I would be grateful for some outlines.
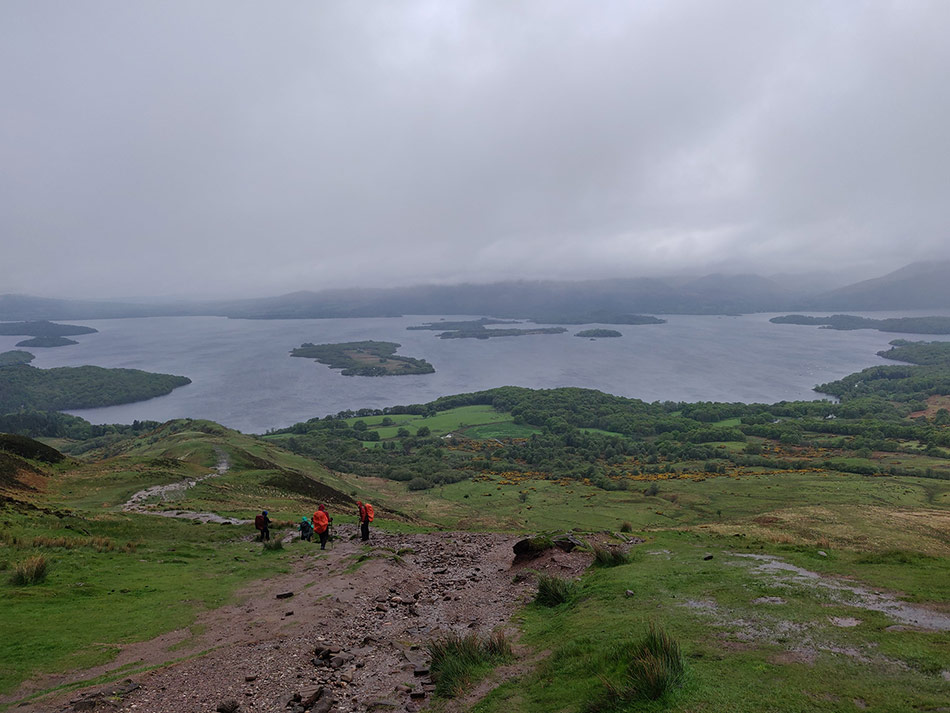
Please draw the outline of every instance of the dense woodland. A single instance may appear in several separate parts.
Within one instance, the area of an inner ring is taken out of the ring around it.
[[[950,478],[950,411],[937,407],[930,416],[923,415],[932,397],[950,394],[950,343],[906,343],[898,340],[886,355],[921,365],[875,367],[818,388],[837,395],[841,402],[811,401],[770,404],[646,402],[579,388],[542,390],[508,387],[441,398],[427,404],[348,412],[302,423],[268,434],[296,452],[310,456],[336,470],[374,475],[408,482],[410,489],[424,489],[489,472],[584,480],[606,489],[628,488],[636,477],[699,477],[749,469],[788,470],[829,470],[869,475],[884,474]],[[425,425],[414,432],[401,428],[394,438],[384,439],[362,419],[373,417],[381,427],[393,424],[400,414],[432,416],[461,406],[485,405],[512,416],[512,423],[531,432],[527,437],[479,439],[457,434],[447,438],[433,436]]]
[[[0,415],[25,409],[51,411],[99,407],[140,401],[169,393],[175,388],[191,383],[187,377],[153,373],[131,369],[109,369],[95,366],[63,367],[48,369],[39,369],[29,365],[25,356],[33,357],[26,352],[5,352],[0,358],[10,363],[0,366]]]

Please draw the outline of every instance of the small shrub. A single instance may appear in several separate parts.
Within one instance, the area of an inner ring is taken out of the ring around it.
[[[573,599],[577,592],[577,586],[576,582],[544,574],[538,574],[538,591],[535,600],[538,604],[545,606],[552,607],[565,603]]]
[[[430,669],[436,685],[436,695],[447,697],[460,695],[476,676],[487,671],[492,666],[510,659],[512,655],[511,646],[503,632],[496,632],[484,638],[472,632],[464,636],[454,633],[428,641],[426,647],[430,657]]]
[[[278,539],[273,540],[268,540],[263,543],[263,551],[279,551],[283,550],[283,542]]]
[[[48,563],[45,557],[41,555],[29,557],[15,564],[10,580],[11,584],[20,586],[37,584],[45,580],[48,572]]]
[[[620,527],[620,532],[625,533],[629,533],[633,531],[632,523],[628,521],[624,521]]]
[[[628,564],[632,561],[629,553],[617,547],[604,546],[596,544],[592,546],[594,557],[593,565],[603,567],[610,567]]]

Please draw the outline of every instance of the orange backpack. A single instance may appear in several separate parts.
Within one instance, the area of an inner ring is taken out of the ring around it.
[[[366,518],[368,522],[372,522],[374,519],[374,511],[372,505],[368,503],[364,503],[364,506],[366,514]]]
[[[326,531],[329,523],[329,519],[326,512],[317,510],[319,511],[314,512],[313,521],[314,530],[317,534],[321,534]]]

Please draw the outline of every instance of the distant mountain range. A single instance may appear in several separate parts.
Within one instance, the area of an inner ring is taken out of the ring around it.
[[[602,321],[605,315],[656,314],[734,314],[756,312],[853,310],[858,311],[929,309],[950,308],[950,261],[917,262],[881,277],[830,290],[815,290],[818,280],[803,280],[800,286],[789,276],[730,275],[714,274],[695,279],[634,278],[579,281],[518,281],[481,284],[364,289],[359,288],[296,292],[276,297],[237,300],[154,304],[49,299],[16,295],[0,295],[0,321],[51,319],[70,320],[126,317],[215,315],[236,318],[265,319],[395,316],[405,314],[433,315],[438,314],[480,315],[562,322]]]

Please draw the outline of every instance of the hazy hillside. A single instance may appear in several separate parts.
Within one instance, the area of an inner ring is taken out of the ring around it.
[[[591,314],[724,314],[800,310],[848,309],[855,310],[916,309],[950,306],[950,286],[944,278],[950,268],[950,262],[916,263],[884,276],[822,293],[831,280],[828,275],[767,277],[751,274],[712,274],[697,278],[625,278],[579,281],[513,281],[479,284],[429,285],[395,288],[353,288],[295,292],[273,297],[198,302],[134,303],[59,300],[17,295],[0,295],[0,321],[47,319],[84,319],[157,316],[211,315],[251,319],[370,317],[425,314],[487,315],[543,321],[563,321],[566,316],[578,321]]]
[[[881,277],[863,281],[819,295],[807,301],[806,308],[817,309],[882,310],[943,308],[950,307],[950,281],[946,278],[950,272],[950,261],[914,263]]]

